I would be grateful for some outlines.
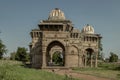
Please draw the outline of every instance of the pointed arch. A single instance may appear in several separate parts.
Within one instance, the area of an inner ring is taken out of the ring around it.
[[[64,66],[64,63],[65,63],[65,48],[64,45],[60,41],[53,41],[48,44],[48,46],[47,46],[47,50],[46,50],[46,64],[47,64],[47,66],[50,66],[49,63],[52,63],[50,61],[52,60],[52,56],[54,53],[50,53],[51,50],[53,49],[56,49],[56,50],[54,50],[53,52],[60,51],[63,57],[63,65],[62,66]],[[57,48],[62,49],[62,50],[58,50],[58,49],[57,50],[55,46],[57,46]]]

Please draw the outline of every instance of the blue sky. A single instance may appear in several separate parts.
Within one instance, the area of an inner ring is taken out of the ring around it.
[[[103,52],[104,52],[106,57],[108,57],[111,51],[119,55],[120,58],[120,55],[120,31],[120,0],[0,0],[0,31],[2,32],[0,35],[0,39],[2,39],[8,50],[8,54],[14,51],[16,51],[17,47],[19,46],[28,48],[29,43],[31,42],[31,38],[29,34],[32,29],[37,28],[38,28],[37,25],[41,20],[47,19],[50,11],[55,8],[59,8],[63,11],[64,11],[66,18],[71,20],[73,23],[75,28],[79,28],[81,31],[84,25],[87,24],[93,25],[96,33],[100,33],[103,37],[102,41],[103,45]]]

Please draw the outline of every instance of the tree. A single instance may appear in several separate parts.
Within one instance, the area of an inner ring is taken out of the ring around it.
[[[27,53],[27,49],[23,47],[18,47],[15,57],[15,60],[22,61],[22,62],[26,62],[27,60],[27,56],[28,58]]]
[[[2,42],[2,40],[0,40],[0,59],[3,58],[4,53],[8,52],[7,51],[6,47]]]
[[[103,49],[103,44],[102,46],[101,40],[99,40],[98,53],[98,58],[99,60],[103,60],[103,51],[102,53]],[[101,39],[101,38],[100,37],[100,39]]]
[[[112,52],[110,52],[109,62],[117,62],[118,60],[118,55],[117,55]]]
[[[53,61],[54,62],[56,63],[54,64],[63,65],[62,53],[58,51],[56,51],[53,55],[52,59]]]
[[[10,52],[10,60],[15,60],[16,52],[12,52],[11,54]]]

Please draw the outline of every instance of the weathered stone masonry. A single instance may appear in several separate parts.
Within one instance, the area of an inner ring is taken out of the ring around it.
[[[71,21],[66,19],[63,12],[60,9],[56,8],[55,9],[51,11],[47,20],[42,20],[38,25],[39,28],[37,29],[33,29],[31,32],[32,41],[30,45],[31,61],[32,67],[37,68],[43,68],[56,67],[59,65],[54,65],[54,63],[53,56],[55,52],[60,52],[62,57],[62,65],[58,66],[61,67],[67,68],[76,67],[97,67],[97,58],[99,50],[99,43],[101,39],[102,38],[100,34],[96,34],[94,31],[94,29],[91,25],[87,24],[86,27],[85,25],[81,31],[78,29],[74,28],[74,27]]]

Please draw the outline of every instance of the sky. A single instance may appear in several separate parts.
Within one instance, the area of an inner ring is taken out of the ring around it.
[[[41,20],[45,20],[48,19],[49,14],[53,8],[60,8],[64,13],[66,18],[71,20],[73,23],[75,28],[82,30],[83,27],[87,24],[89,24],[93,26],[95,30],[95,33],[98,33],[102,35],[103,52],[105,55],[105,57],[109,57],[111,51],[112,52],[116,53],[120,58],[120,30],[120,0],[0,0],[0,38],[6,46],[8,50],[7,56],[8,55],[12,52],[16,51],[18,47],[22,47],[29,48],[28,46],[31,41],[31,38],[30,33],[32,29],[38,28],[38,24]]]

